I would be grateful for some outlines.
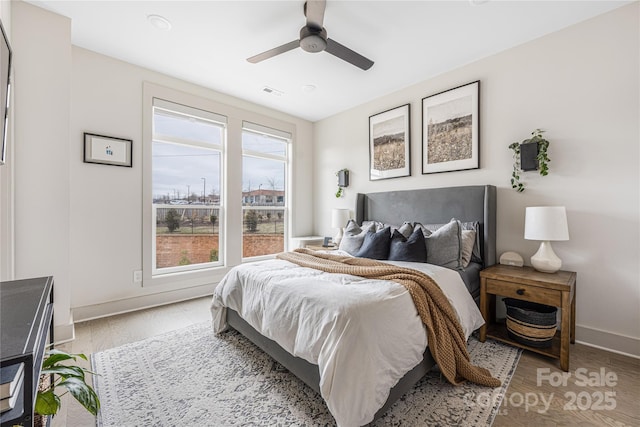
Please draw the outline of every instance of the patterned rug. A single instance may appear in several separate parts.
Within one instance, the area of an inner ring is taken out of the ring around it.
[[[103,406],[96,420],[100,427],[149,426],[329,426],[336,425],[321,397],[246,339],[234,331],[215,336],[207,322],[94,354],[91,358],[93,368],[100,376],[94,376],[95,387]],[[503,384],[501,388],[493,389],[466,383],[456,388],[442,379],[436,367],[372,426],[491,426],[519,359],[521,351],[491,340],[481,343],[472,337],[469,342],[469,350],[474,363],[489,369]]]

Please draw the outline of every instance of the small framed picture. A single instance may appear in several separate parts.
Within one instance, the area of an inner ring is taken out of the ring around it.
[[[324,237],[323,246],[324,247],[332,247],[333,245],[333,241],[332,237]]]
[[[128,167],[132,167],[132,140],[88,133],[84,133],[84,162],[108,165]]]

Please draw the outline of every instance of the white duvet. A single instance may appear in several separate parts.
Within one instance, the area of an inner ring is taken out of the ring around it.
[[[327,273],[298,266],[287,261],[276,259],[240,265],[232,269],[216,287],[211,307],[214,332],[219,333],[226,329],[226,307],[233,309],[260,333],[276,342],[290,353],[319,366],[321,394],[339,427],[361,426],[371,422],[376,412],[387,400],[390,390],[403,376],[420,362],[427,345],[426,331],[408,292],[402,285],[389,281],[365,279],[357,276]],[[466,338],[485,322],[458,273],[452,270],[428,264],[387,261],[393,264],[420,270],[431,276],[439,285],[456,310]]]

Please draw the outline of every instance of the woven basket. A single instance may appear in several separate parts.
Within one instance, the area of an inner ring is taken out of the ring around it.
[[[506,324],[509,337],[517,342],[533,347],[540,348],[550,347],[557,328],[557,323],[556,318],[557,308],[551,306],[540,304],[509,298],[505,298],[504,302],[506,306],[507,314]]]

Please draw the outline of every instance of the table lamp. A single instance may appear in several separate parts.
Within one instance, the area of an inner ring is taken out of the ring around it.
[[[333,228],[337,228],[338,232],[334,238],[334,244],[338,246],[343,236],[343,229],[346,225],[349,219],[349,209],[332,209],[332,217],[331,224]]]
[[[539,271],[549,273],[554,273],[560,269],[562,265],[562,260],[554,253],[550,241],[564,241],[569,240],[569,235],[565,207],[557,206],[550,206],[548,207],[526,207],[524,238],[528,240],[537,240],[542,242],[538,250],[531,258],[531,263],[534,268]]]

